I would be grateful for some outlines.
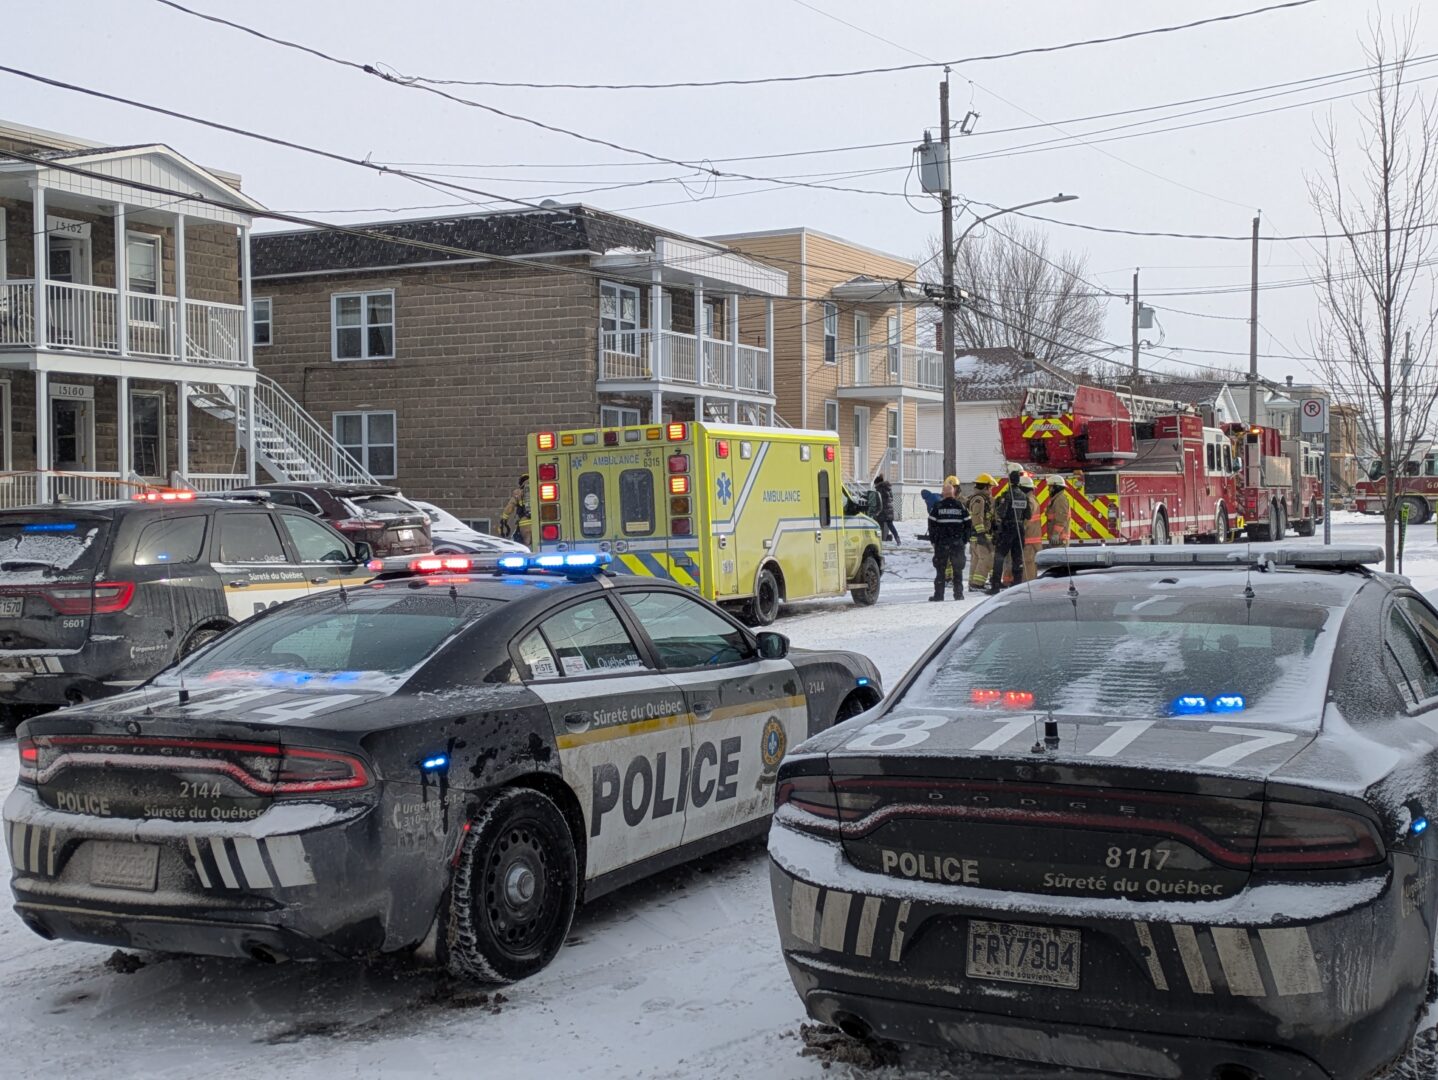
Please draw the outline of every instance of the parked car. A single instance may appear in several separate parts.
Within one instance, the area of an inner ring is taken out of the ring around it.
[[[880,700],[879,674],[866,658],[848,652],[791,652],[781,634],[756,634],[674,583],[595,572],[604,559],[591,555],[510,556],[520,566],[513,574],[467,573],[463,557],[422,556],[365,586],[294,601],[243,624],[134,693],[33,719],[19,727],[20,782],[3,808],[17,912],[39,935],[176,952],[262,958],[361,956],[410,950],[429,939],[453,974],[485,981],[519,980],[547,965],[566,938],[576,903],[768,829],[776,770],[786,747]],[[567,572],[523,572],[542,563]]]
[[[1438,904],[1438,841],[1427,825],[1438,801],[1438,612],[1403,579],[1368,570],[1381,551],[1314,547],[1255,552],[1225,548],[1108,548],[1040,553],[1047,576],[971,611],[925,654],[882,706],[797,746],[780,766],[770,850],[778,930],[791,977],[810,1015],[861,1037],[954,1047],[1061,1066],[1149,1077],[1369,1077],[1404,1053],[1435,991],[1434,930]]]
[[[130,689],[252,615],[282,601],[368,580],[369,545],[347,539],[324,522],[287,508],[176,496],[170,502],[112,501],[36,507],[0,512],[0,704],[55,706],[102,697]]]
[[[276,505],[294,507],[324,519],[351,539],[368,543],[375,555],[381,557],[423,553],[431,551],[430,522],[428,516],[394,487],[375,485],[353,485],[303,482],[285,482],[260,485],[219,493],[222,498],[245,500],[264,499]]]
[[[453,515],[433,504],[418,500],[409,500],[429,517],[431,540],[434,552],[441,554],[454,554],[498,555],[510,553],[526,553],[530,549],[516,541],[475,530]]]

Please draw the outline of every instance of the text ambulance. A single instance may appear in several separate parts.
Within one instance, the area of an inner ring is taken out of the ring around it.
[[[830,432],[675,421],[667,424],[535,433],[529,438],[529,470],[535,507],[535,547],[542,552],[599,551],[613,554],[615,571],[673,579],[715,602],[738,608],[750,624],[767,625],[775,619],[781,602],[851,593],[856,603],[867,605],[878,600],[881,571],[880,536],[876,522],[849,506],[839,476],[837,436]]]

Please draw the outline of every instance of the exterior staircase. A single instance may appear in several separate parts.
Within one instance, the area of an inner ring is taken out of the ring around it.
[[[297,402],[273,380],[257,372],[253,416],[248,415],[247,396],[241,388],[218,384],[189,383],[189,403],[216,418],[235,426],[238,447],[248,447],[251,425],[254,431],[255,462],[279,482],[291,481],[374,485],[379,483]]]

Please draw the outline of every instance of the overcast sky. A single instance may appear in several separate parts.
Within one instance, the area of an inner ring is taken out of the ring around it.
[[[12,9],[0,50],[5,64],[345,155],[395,163],[499,196],[577,200],[697,235],[804,225],[915,258],[938,223],[908,172],[912,144],[937,123],[937,69],[749,87],[617,91],[450,87],[456,94],[668,159],[714,162],[722,170],[866,188],[881,195],[697,178],[686,171],[446,101],[197,19],[152,0],[49,0]],[[1268,233],[1317,232],[1305,178],[1321,168],[1315,126],[1333,110],[1352,146],[1359,95],[1213,124],[1220,117],[1355,92],[1366,83],[1351,81],[1100,135],[1084,142],[1063,138],[1223,102],[1071,123],[1079,118],[1348,72],[1364,65],[1363,40],[1378,8],[1356,0],[1318,0],[1309,5],[1174,33],[1050,54],[958,65],[953,76],[953,114],[980,113],[973,135],[959,140],[955,156],[1003,155],[955,163],[955,187],[963,197],[1004,206],[1065,191],[1081,200],[1044,210],[1070,222],[1141,230],[1246,234],[1258,209]],[[403,75],[541,82],[645,82],[756,77],[920,63],[1112,35],[1260,7],[1273,0],[988,0],[911,0],[896,6],[845,0],[650,0],[515,2],[331,0],[184,0],[187,6]],[[489,204],[481,195],[457,194],[0,73],[0,117],[113,144],[162,141],[202,163],[240,172],[247,192],[269,207],[348,222],[429,213],[431,203]],[[1086,254],[1092,280],[1124,295],[1137,265],[1143,294],[1233,286],[1227,295],[1155,295],[1166,346],[1143,358],[1247,366],[1248,243],[1124,237],[1047,225],[1053,245]],[[1260,353],[1308,352],[1316,297],[1307,287],[1267,290],[1260,300]],[[1276,283],[1311,275],[1315,251],[1303,242],[1263,245],[1260,279]],[[1107,338],[1127,360],[1129,310],[1121,298],[1110,301]],[[724,162],[720,159],[894,142],[900,145],[844,153]],[[1311,377],[1301,362],[1264,357],[1259,368],[1268,377]],[[1438,25],[1419,23],[1415,53],[1426,54]],[[1413,1],[1384,4],[1385,19],[1417,14]],[[1003,151],[1050,138],[1062,140],[1044,151],[1004,155]],[[1203,126],[1134,138],[1136,132],[1197,122]],[[569,195],[577,190],[643,180],[662,182]]]

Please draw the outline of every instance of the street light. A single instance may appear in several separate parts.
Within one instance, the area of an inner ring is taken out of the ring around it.
[[[943,470],[945,477],[956,474],[956,391],[954,379],[956,298],[954,276],[958,248],[969,234],[980,225],[997,217],[1039,205],[1070,202],[1079,199],[1077,195],[1060,193],[1054,196],[1030,201],[997,210],[976,218],[953,243],[944,244],[942,317],[943,389]],[[944,230],[946,237],[952,233],[951,197],[946,189],[944,193]]]

